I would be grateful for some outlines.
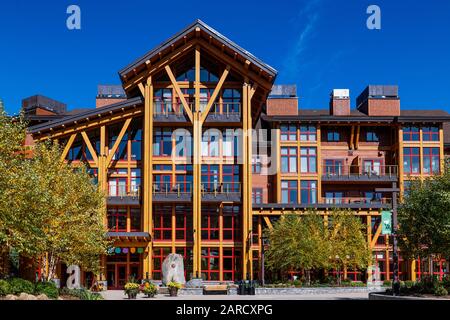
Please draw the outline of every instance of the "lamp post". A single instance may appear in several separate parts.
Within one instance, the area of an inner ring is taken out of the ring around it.
[[[398,219],[397,212],[398,206],[397,199],[397,195],[400,190],[397,186],[396,182],[392,182],[392,188],[375,188],[375,192],[392,192],[392,204],[393,226],[393,230],[392,234],[393,238],[393,291],[394,295],[398,295],[400,292],[399,269],[398,248],[397,234],[398,228]],[[388,262],[389,264],[389,259]]]

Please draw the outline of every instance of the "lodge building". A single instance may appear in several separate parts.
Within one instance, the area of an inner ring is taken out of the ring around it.
[[[356,99],[356,108],[352,109],[348,90],[332,90],[328,107],[315,110],[299,110],[296,86],[274,85],[278,72],[201,21],[197,21],[120,71],[121,86],[99,86],[96,108],[67,112],[66,106],[41,96],[26,99],[23,106],[30,122],[29,133],[34,141],[57,140],[63,147],[63,158],[70,163],[86,162],[98,185],[108,196],[105,217],[109,237],[115,241],[111,254],[101,259],[109,289],[122,287],[129,277],[160,279],[162,262],[169,253],[180,253],[184,258],[187,278],[201,276],[207,281],[235,281],[247,277],[260,279],[263,230],[285,213],[300,213],[310,209],[318,210],[324,217],[335,208],[351,209],[367,227],[367,239],[383,279],[392,279],[392,238],[380,235],[381,210],[391,208],[391,195],[375,192],[376,188],[398,185],[402,192],[407,191],[410,177],[425,177],[442,172],[444,155],[444,128],[450,120],[450,114],[437,110],[402,110],[397,86],[368,86]],[[423,262],[400,260],[400,279],[414,279],[430,271]],[[267,129],[272,142],[265,153],[254,147],[255,136],[247,133],[253,129]],[[448,261],[436,261],[432,271],[441,276],[449,271]],[[358,270],[344,270],[346,278],[365,281],[366,275]],[[273,160],[271,174],[265,174],[268,156]],[[58,270],[64,279],[64,265]]]

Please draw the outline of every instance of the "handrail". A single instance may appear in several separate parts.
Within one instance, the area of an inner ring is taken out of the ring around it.
[[[324,197],[320,200],[322,204],[391,204],[393,199],[389,198],[381,198],[369,199],[362,197],[352,197],[330,198]]]
[[[126,186],[120,186],[112,188],[111,187],[108,191],[108,196],[111,197],[140,197],[141,191],[141,186],[139,185],[135,185],[137,186],[132,185],[131,188],[135,187],[136,189],[134,190],[130,189],[130,191],[128,191]],[[112,192],[111,193],[112,189],[116,189],[117,192]]]
[[[398,177],[398,165],[338,165],[326,165],[326,162],[324,160],[323,171],[323,175],[328,176],[366,176],[370,177],[373,176],[377,177],[381,176]]]

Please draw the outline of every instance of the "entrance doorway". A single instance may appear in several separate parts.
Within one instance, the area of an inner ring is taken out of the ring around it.
[[[141,264],[142,266],[141,255],[139,254],[129,254],[118,254],[111,256],[107,256],[107,283],[108,289],[117,290],[123,289],[124,285],[130,280],[128,279],[134,278],[138,282],[142,279]]]

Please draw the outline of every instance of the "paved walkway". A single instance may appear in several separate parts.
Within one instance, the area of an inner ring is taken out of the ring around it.
[[[232,300],[368,300],[368,292],[356,293],[352,293],[319,294],[309,295],[259,295],[251,296],[229,295],[184,295],[176,297],[170,297],[164,294],[160,294],[153,298],[148,298],[142,294],[138,295],[137,299],[142,300],[148,300],[152,301],[157,300],[217,300],[221,301]],[[122,290],[109,290],[102,293],[105,300],[129,300]]]

